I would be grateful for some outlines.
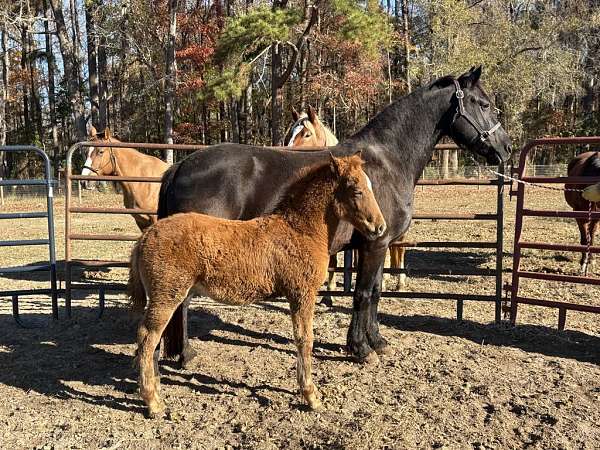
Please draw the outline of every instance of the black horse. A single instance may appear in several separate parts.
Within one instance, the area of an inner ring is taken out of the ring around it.
[[[389,244],[408,230],[413,212],[413,193],[416,182],[432,155],[436,143],[444,136],[449,136],[460,146],[484,157],[492,165],[506,160],[510,153],[510,139],[497,120],[489,99],[479,83],[481,70],[479,66],[456,78],[449,76],[439,79],[394,102],[377,115],[360,131],[342,143],[325,151],[302,152],[234,144],[219,144],[194,153],[173,166],[164,174],[160,194],[158,212],[159,218],[176,213],[194,211],[230,219],[250,219],[272,211],[296,173],[305,167],[328,158],[330,150],[334,155],[348,155],[360,150],[366,162],[365,169],[369,176],[388,227],[384,236],[375,241],[367,240],[347,226],[340,227],[329,247],[332,254],[346,248],[354,248],[359,250],[357,278],[353,301],[353,314],[347,337],[348,352],[358,361],[374,359],[386,349],[387,343],[379,331],[377,313],[380,296],[385,255]],[[166,357],[179,356],[184,367],[194,355],[187,343],[187,301],[174,314],[164,334]]]

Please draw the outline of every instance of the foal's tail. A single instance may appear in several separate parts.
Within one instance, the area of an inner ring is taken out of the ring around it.
[[[131,309],[133,312],[140,313],[144,311],[147,301],[146,292],[140,277],[139,256],[140,251],[139,242],[134,245],[131,255],[129,277],[127,291],[131,304]]]

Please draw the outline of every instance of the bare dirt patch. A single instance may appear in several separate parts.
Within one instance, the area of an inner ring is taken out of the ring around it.
[[[520,307],[518,328],[493,324],[493,305],[474,301],[465,305],[465,321],[456,323],[454,302],[384,299],[380,305],[382,330],[394,350],[376,366],[359,366],[348,361],[342,352],[352,304],[349,298],[336,299],[333,308],[319,306],[316,317],[315,380],[324,397],[325,410],[319,414],[306,411],[296,390],[294,347],[286,303],[272,302],[240,309],[219,305],[204,299],[196,299],[191,316],[192,344],[200,355],[190,370],[181,370],[168,361],[162,365],[163,394],[173,413],[164,420],[144,420],[131,363],[136,325],[126,310],[123,294],[111,295],[104,319],[95,320],[97,294],[80,292],[76,296],[73,321],[62,320],[43,329],[23,330],[14,325],[7,300],[0,303],[0,418],[0,443],[2,448],[304,448],[327,449],[350,448],[600,448],[600,330],[598,316],[569,312],[566,332],[556,332],[557,311],[536,307]],[[491,211],[495,194],[492,189],[454,188],[427,188],[416,193],[419,211]],[[413,225],[410,239],[493,240],[494,224],[421,221]],[[439,252],[410,250],[407,258],[411,267],[494,267],[490,251]],[[474,277],[433,277],[411,277],[408,290],[493,293],[493,281]],[[531,282],[524,285],[527,296],[600,304],[600,288]],[[531,240],[578,241],[575,222],[528,219],[526,232]],[[137,232],[133,219],[126,216],[76,216],[74,229],[89,232]],[[579,268],[577,255],[530,251],[525,268],[575,274]],[[126,259],[130,245],[83,242],[74,247],[74,256]],[[2,225],[0,239],[33,238],[44,235],[43,219]],[[20,250],[0,248],[0,266],[43,261],[47,256],[41,248],[27,247]],[[0,278],[0,289],[46,286],[42,274]],[[49,307],[47,298],[33,298],[22,302],[27,319],[47,320]],[[559,193],[533,192],[530,204],[550,209],[567,209]],[[3,210],[22,211],[44,206],[40,199],[9,198]],[[515,203],[508,203],[505,268],[510,268]],[[113,194],[83,193],[86,204],[118,206],[121,201]],[[63,199],[57,198],[58,259],[63,259]],[[125,270],[87,274],[88,281],[125,280]]]

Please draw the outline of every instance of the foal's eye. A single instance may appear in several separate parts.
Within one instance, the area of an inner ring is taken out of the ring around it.
[[[357,198],[361,198],[363,195],[363,193],[364,192],[356,190],[358,191],[354,191],[354,196]]]

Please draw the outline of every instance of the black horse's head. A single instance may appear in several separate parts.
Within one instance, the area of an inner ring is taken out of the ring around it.
[[[488,164],[496,164],[509,160],[511,149],[511,139],[498,121],[496,112],[492,105],[488,96],[480,85],[479,81],[482,71],[481,67],[473,68],[456,79],[452,78],[450,87],[454,89],[451,102],[447,133],[457,144],[472,151],[486,158]]]

